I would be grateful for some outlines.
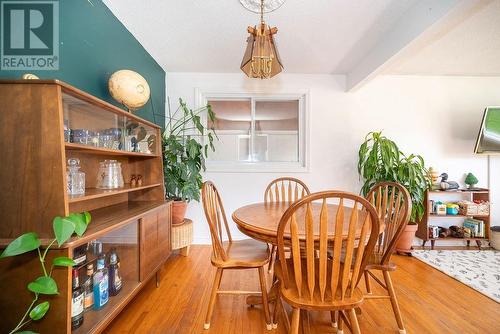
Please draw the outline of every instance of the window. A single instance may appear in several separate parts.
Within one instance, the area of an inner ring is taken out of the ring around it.
[[[210,171],[306,171],[306,95],[281,95],[274,96],[254,94],[250,95],[238,94],[204,94],[202,98],[202,103],[209,103],[216,115],[214,123],[208,122],[208,126],[213,126],[220,140],[215,143],[216,151],[209,154],[209,160],[206,165]]]

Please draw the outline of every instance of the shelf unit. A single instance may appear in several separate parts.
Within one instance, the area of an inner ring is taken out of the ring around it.
[[[161,151],[161,131],[160,127],[62,82],[55,80],[0,80],[1,115],[0,130],[4,137],[0,150],[0,154],[9,164],[0,164],[0,191],[9,196],[1,196],[0,205],[4,220],[0,226],[0,248],[5,248],[8,243],[21,234],[30,231],[37,232],[44,248],[53,237],[52,221],[55,216],[65,216],[73,212],[89,211],[93,218],[84,236],[72,238],[59,247],[48,252],[48,261],[58,256],[72,257],[75,248],[97,241],[102,242],[105,254],[114,248],[119,256],[123,287],[118,296],[110,296],[108,303],[100,310],[85,311],[83,326],[71,331],[71,268],[56,268],[53,277],[58,283],[59,295],[51,298],[50,310],[42,321],[33,322],[28,329],[43,333],[100,333],[137,293],[151,277],[155,276],[170,254],[171,203],[164,201],[163,169]],[[38,259],[31,254],[25,254],[17,257],[2,259],[0,263],[0,281],[10,288],[0,294],[0,312],[4,320],[0,322],[0,332],[7,332],[13,327],[31,301],[32,296],[26,292],[26,285],[37,277],[40,267]],[[121,163],[125,187],[109,190],[96,188],[99,161],[116,160]],[[68,158],[79,158],[82,171],[86,173],[86,190],[84,195],[68,196],[66,186],[66,163]],[[78,131],[85,130],[93,134],[102,133],[103,139],[108,131],[114,131],[113,145],[105,145],[98,141],[82,142],[80,138],[67,135],[67,128]],[[86,277],[85,264],[94,263],[97,257],[89,246],[86,262],[77,266],[82,283]],[[134,187],[128,183],[132,175],[142,175],[143,185]],[[146,134],[142,139],[133,133],[136,128]],[[132,137],[136,139],[137,144],[132,145]]]
[[[471,201],[480,200],[489,202],[489,189],[481,189],[479,190],[435,191],[427,191],[425,195],[425,203],[426,203],[424,215],[418,226],[416,236],[422,240],[422,247],[424,247],[427,241],[431,241],[431,249],[434,249],[435,242],[444,240],[465,241],[468,248],[471,241],[475,241],[478,248],[481,249],[481,242],[484,240],[488,240],[488,236],[490,224],[490,215],[441,215],[430,213],[430,200],[440,200],[444,202],[448,201],[450,197],[460,197],[460,199],[466,199]],[[468,217],[484,221],[485,225],[485,238],[479,238],[475,237],[463,238],[450,237],[442,238],[429,238],[429,225],[440,225],[439,219],[452,220],[450,221],[457,220],[457,224],[453,225],[462,225],[464,219]]]

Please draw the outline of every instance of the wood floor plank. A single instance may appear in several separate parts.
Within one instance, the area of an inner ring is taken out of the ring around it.
[[[174,254],[161,270],[161,286],[157,289],[153,278],[147,285],[110,325],[105,333],[144,333],[181,334],[188,333],[221,334],[247,334],[259,333],[285,334],[282,323],[277,330],[267,331],[261,306],[247,307],[244,296],[218,295],[209,331],[202,330],[209,296],[215,272],[210,263],[211,246],[192,246],[189,258]],[[399,269],[392,275],[407,333],[430,333],[497,334],[500,304],[416,259],[403,256],[394,256],[393,259]],[[362,306],[362,314],[358,317],[362,333],[374,334],[397,333],[397,325],[389,302],[384,300],[369,300]],[[248,290],[259,291],[258,270],[232,271],[225,269],[222,280],[221,289],[228,290]],[[312,312],[311,317],[312,333],[335,333],[330,326],[330,315],[326,312]],[[381,293],[381,289],[372,283],[374,293]]]

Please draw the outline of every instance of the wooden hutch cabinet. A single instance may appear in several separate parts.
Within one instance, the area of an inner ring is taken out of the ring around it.
[[[86,250],[86,260],[77,265],[81,284],[86,278],[86,265],[96,261],[95,245],[101,244],[105,254],[114,248],[119,258],[123,285],[117,296],[110,296],[108,302],[101,310],[85,310],[83,325],[71,331],[72,268],[56,268],[53,275],[58,284],[59,296],[41,296],[39,301],[50,300],[51,306],[45,318],[30,324],[28,328],[40,333],[100,333],[154,274],[158,272],[170,253],[170,238],[171,222],[170,203],[164,200],[163,170],[161,150],[161,131],[160,127],[64,83],[56,80],[13,80],[0,82],[0,135],[2,139],[0,147],[0,193],[0,210],[2,217],[0,228],[0,247],[5,248],[8,243],[23,233],[35,231],[45,247],[53,236],[52,219],[57,216],[66,216],[73,212],[89,211],[93,217],[84,237],[71,239],[60,247],[49,252],[48,259],[60,256],[73,257],[75,251]],[[34,296],[26,289],[27,284],[42,274],[36,252],[0,260],[0,315],[0,332],[7,332],[15,326]],[[121,164],[124,186],[114,189],[97,188],[100,163],[106,160],[115,160]],[[85,194],[69,196],[67,188],[67,160],[76,157],[85,175]],[[142,175],[140,184],[131,184],[132,175]]]

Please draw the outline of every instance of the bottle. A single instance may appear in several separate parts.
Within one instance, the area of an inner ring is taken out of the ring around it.
[[[122,287],[122,281],[119,269],[120,264],[119,259],[116,253],[116,250],[113,248],[110,253],[109,268],[109,279],[110,285],[109,289],[110,295],[114,296],[118,294],[120,291]]]
[[[87,257],[87,244],[84,244],[84,245],[77,247],[73,250],[73,253],[74,267],[77,267],[81,265],[86,261]]]
[[[72,284],[72,295],[71,318],[71,325],[73,330],[81,326],[84,320],[84,314],[83,316],[84,308],[84,293],[82,288],[79,283],[78,269],[73,269],[72,276],[73,277]]]
[[[76,158],[68,158],[67,185],[67,191],[68,195],[85,195],[85,173],[79,170],[80,168],[80,160]]]
[[[84,306],[86,310],[90,309],[93,305],[94,304],[93,285],[93,277],[94,271],[93,264],[88,264],[87,267],[87,278],[83,285],[84,289],[85,296],[84,299]]]
[[[109,296],[108,292],[109,286],[108,287],[109,281],[108,271],[105,267],[105,262],[104,258],[100,256],[97,260],[97,269],[93,277],[94,304],[93,308],[96,310],[100,309],[108,302]]]

